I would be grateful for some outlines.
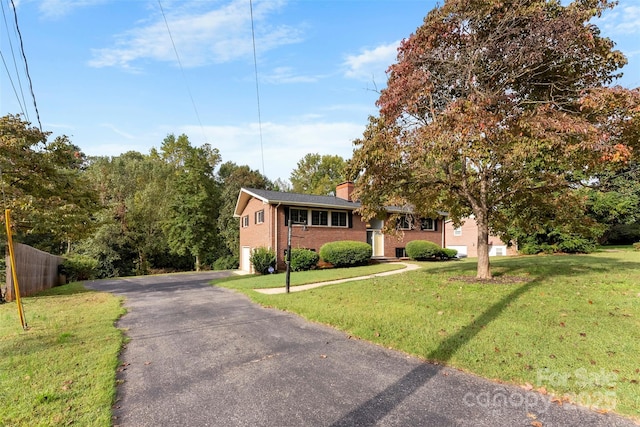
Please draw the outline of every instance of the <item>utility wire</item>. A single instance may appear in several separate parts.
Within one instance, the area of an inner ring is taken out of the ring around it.
[[[7,73],[8,77],[17,100],[21,111],[24,116],[29,120],[28,115],[27,113],[26,115],[25,109],[21,101],[15,85],[10,72],[9,71],[7,64],[5,60],[4,56],[0,50],[0,56],[2,59],[3,64]]]
[[[19,95],[4,56],[0,50],[0,54],[10,82],[19,105],[23,115],[26,117],[27,121],[30,121],[28,113],[26,110],[26,101],[24,95],[24,91],[22,87],[22,83],[20,78],[20,74],[18,70],[16,58],[8,23],[6,13],[4,6],[4,2],[0,0],[0,5],[7,34],[7,40],[8,40],[15,71],[16,77],[20,91],[20,95]],[[19,98],[21,94],[22,98]]]
[[[40,130],[42,133],[42,126],[37,105],[32,82],[29,71],[26,55],[24,50],[24,46],[21,33],[18,22],[17,12],[14,0],[11,0],[11,2],[14,14],[15,25],[18,36],[20,43],[20,47],[22,55],[24,62],[26,75],[29,83],[29,86],[34,106]]]
[[[265,175],[264,151],[263,144],[263,138],[261,118],[260,98],[259,87],[259,83],[257,63],[254,22],[252,0],[249,1],[250,7],[252,38],[253,48],[254,64],[256,87],[257,106],[258,116],[259,132],[261,152],[262,168],[262,174]]]
[[[201,121],[200,116],[190,89],[187,78],[178,53],[165,13],[160,0],[158,0],[159,7],[163,17],[167,30],[169,36],[173,47],[174,52],[176,56],[186,88],[195,112],[196,117],[200,126],[205,142],[207,141],[206,135]]]

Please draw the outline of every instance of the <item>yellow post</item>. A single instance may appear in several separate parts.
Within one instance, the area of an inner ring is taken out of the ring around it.
[[[18,312],[22,327],[26,330],[27,326],[25,319],[24,313],[20,298],[20,294],[18,281],[16,267],[15,257],[10,223],[10,209],[5,209],[5,220],[7,235],[7,239],[9,251],[11,268],[13,282],[16,299],[16,303],[18,308]]]

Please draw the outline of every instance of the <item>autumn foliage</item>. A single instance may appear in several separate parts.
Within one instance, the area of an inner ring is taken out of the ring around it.
[[[539,213],[560,200],[578,207],[583,201],[567,192],[585,180],[605,163],[624,163],[633,153],[633,145],[638,142],[639,91],[610,86],[627,60],[590,20],[615,4],[607,0],[578,0],[564,7],[559,1],[535,0],[448,0],[428,14],[423,25],[399,45],[397,62],[388,69],[388,84],[377,101],[381,115],[371,118],[362,138],[357,141],[349,172],[358,176],[356,195],[362,201],[364,217],[373,217],[389,205],[409,206],[423,216],[439,210],[446,210],[455,224],[468,215],[474,215],[479,228],[478,249],[478,278],[490,278],[488,232],[503,234],[517,221],[522,228],[539,226]]]

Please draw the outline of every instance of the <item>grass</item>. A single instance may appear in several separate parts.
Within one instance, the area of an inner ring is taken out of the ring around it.
[[[640,252],[620,251],[580,255],[513,257],[492,260],[492,270],[499,283],[472,283],[476,265],[474,260],[446,263],[423,263],[423,269],[398,275],[323,287],[287,295],[266,295],[246,290],[261,285],[262,277],[246,278],[241,289],[261,304],[297,313],[310,320],[331,325],[351,335],[502,382],[525,385],[583,405],[640,418]],[[221,283],[227,287],[237,282]]]
[[[123,339],[121,332],[114,327],[115,320],[124,313],[120,300],[110,294],[87,291],[79,284],[75,283],[52,289],[37,296],[22,299],[29,330],[22,331],[15,303],[0,304],[0,404],[0,425],[13,426],[62,426],[66,425],[111,426],[111,408],[115,395],[115,372]]]
[[[368,266],[334,269],[324,269],[301,272],[290,272],[290,286],[297,286],[301,285],[369,275],[404,268],[402,265],[381,263]],[[232,276],[215,280],[211,283],[215,285],[220,285],[229,288],[243,290],[285,287],[285,274],[268,275]]]

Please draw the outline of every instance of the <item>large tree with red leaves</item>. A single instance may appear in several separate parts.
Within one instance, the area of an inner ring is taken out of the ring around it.
[[[574,221],[583,203],[570,189],[587,179],[605,163],[624,162],[637,142],[639,92],[610,86],[627,60],[590,20],[615,4],[608,0],[577,0],[566,6],[555,0],[446,0],[443,5],[432,10],[416,32],[401,43],[397,60],[388,70],[388,83],[377,102],[381,115],[371,118],[362,138],[356,140],[350,171],[357,178],[356,195],[363,204],[362,213],[369,219],[391,205],[408,206],[421,216],[445,209],[455,224],[471,214],[479,226],[477,278],[491,278],[489,259],[489,231],[505,234],[509,226],[533,229],[538,226],[541,211],[559,221]]]

